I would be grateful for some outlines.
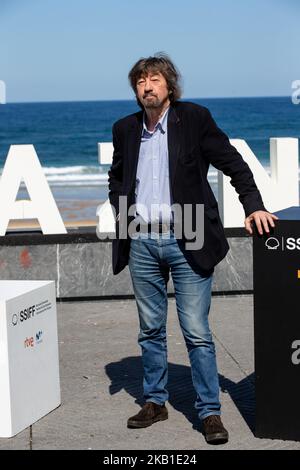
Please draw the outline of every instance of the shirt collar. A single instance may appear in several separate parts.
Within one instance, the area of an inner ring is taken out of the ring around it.
[[[167,118],[170,107],[169,105],[168,107],[164,113],[155,126],[154,130],[153,131],[149,131],[147,128],[145,120],[145,117],[146,115],[144,111],[143,116],[143,135],[145,131],[146,132],[149,134],[153,134],[158,128],[164,135],[167,129]]]

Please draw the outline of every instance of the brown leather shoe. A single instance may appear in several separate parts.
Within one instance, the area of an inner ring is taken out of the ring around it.
[[[168,419],[168,413],[167,409],[165,405],[158,405],[152,402],[146,402],[143,406],[139,413],[129,418],[127,424],[127,428],[142,428],[147,427],[158,421],[162,421]]]
[[[203,432],[207,443],[212,444],[224,444],[228,442],[229,437],[228,432],[224,427],[222,423],[221,419],[219,415],[211,415],[207,417],[202,421],[203,428]]]

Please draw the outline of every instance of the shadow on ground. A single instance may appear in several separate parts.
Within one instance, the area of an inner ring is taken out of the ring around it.
[[[191,377],[190,367],[172,363],[168,363],[168,380],[169,402],[173,408],[184,415],[188,421],[192,424],[193,428],[201,432],[201,425],[194,404],[196,396]],[[111,382],[109,389],[111,395],[118,393],[123,389],[134,398],[136,403],[142,406],[144,402],[143,397],[142,379],[143,375],[142,362],[141,358],[136,356],[124,358],[120,361],[108,364],[105,368],[106,374],[110,378]],[[220,387],[223,393],[228,393],[253,434],[254,431],[255,392],[254,389],[254,373],[237,383],[219,374]]]

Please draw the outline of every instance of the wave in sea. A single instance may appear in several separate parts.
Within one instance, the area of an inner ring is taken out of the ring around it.
[[[107,167],[100,166],[80,166],[58,167],[43,167],[44,172],[46,176],[47,180],[51,186],[86,186],[107,185],[108,180]]]
[[[108,173],[109,165],[89,166],[82,166],[77,166],[55,167],[43,167],[43,170],[49,184],[54,187],[58,186],[106,186],[108,183]],[[208,179],[211,184],[216,184],[218,180],[218,173],[216,169],[210,168],[208,175]],[[263,166],[270,176],[270,166]],[[299,181],[300,179],[300,167],[299,169]]]
[[[55,167],[44,167],[43,169],[50,186],[83,186],[106,185],[108,184],[108,175],[107,173],[108,169],[107,165],[104,167],[99,165],[99,167],[93,166],[83,166],[63,167],[59,168]],[[217,170],[211,168],[208,174],[208,181],[213,184],[217,183]]]
[[[108,181],[108,166],[82,166],[76,165],[78,166],[54,167],[42,167],[47,180],[51,186],[55,187],[56,186],[103,186],[107,185]],[[0,176],[2,174],[0,171]]]

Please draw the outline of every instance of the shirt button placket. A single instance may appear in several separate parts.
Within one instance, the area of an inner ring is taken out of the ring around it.
[[[153,148],[152,146],[153,151],[152,155],[153,169],[153,200],[155,204],[158,204],[159,187],[158,186],[158,173],[159,175],[158,168],[158,157],[159,147],[157,137],[157,130],[156,130],[153,137]],[[156,205],[155,207],[155,213],[154,211],[155,217],[155,221],[158,221],[158,209]]]

